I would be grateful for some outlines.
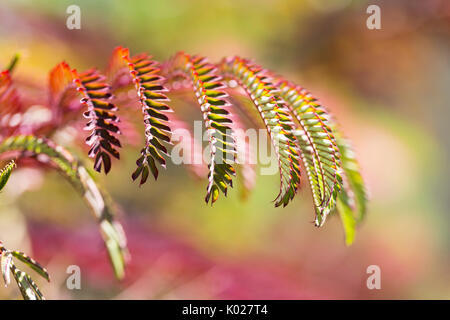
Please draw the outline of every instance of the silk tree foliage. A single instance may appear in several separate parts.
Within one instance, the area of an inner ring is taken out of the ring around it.
[[[80,160],[52,141],[54,134],[79,120],[81,113],[85,119],[85,143],[89,146],[88,157],[93,158],[93,169],[98,172],[110,173],[114,159],[120,160],[121,135],[127,135],[128,122],[118,119],[125,116],[125,111],[139,107],[143,122],[145,141],[140,153],[136,157],[136,168],[131,174],[132,180],[138,180],[140,185],[147,183],[150,173],[156,181],[161,167],[165,168],[171,145],[171,134],[174,129],[189,127],[175,116],[177,110],[170,103],[167,93],[189,90],[197,101],[209,142],[210,157],[205,176],[207,180],[205,202],[212,204],[218,200],[220,193],[226,196],[235,176],[252,178],[253,174],[239,174],[239,170],[254,170],[254,166],[236,164],[237,149],[235,130],[244,124],[239,115],[244,115],[259,127],[266,129],[277,158],[280,178],[280,189],[274,201],[276,206],[286,206],[296,196],[302,178],[308,180],[312,193],[316,227],[323,226],[328,215],[338,211],[345,230],[347,245],[353,242],[356,226],[365,216],[367,195],[353,150],[324,106],[305,89],[241,57],[228,57],[217,63],[210,62],[207,58],[180,52],[165,62],[159,63],[146,53],[131,55],[128,49],[119,47],[114,50],[104,73],[94,68],[80,73],[62,61],[49,72],[48,101],[39,103],[52,117],[44,121],[30,121],[26,116],[32,109],[16,87],[12,75],[17,63],[17,58],[0,75],[0,160],[33,158],[45,168],[57,169],[61,174],[85,200],[96,218],[115,273],[119,279],[123,277],[127,258],[126,239],[121,226],[114,218],[113,208],[105,191],[98,187],[91,172],[85,168]],[[10,162],[1,173],[0,187],[4,186],[16,163]],[[42,297],[32,282],[25,282],[29,277],[15,271],[23,287],[28,283],[36,297]],[[252,106],[231,102],[230,95],[244,95],[252,102]],[[135,98],[123,93],[131,90],[136,93]],[[194,164],[192,169],[198,174],[198,164]],[[246,181],[244,186],[251,186],[255,184]]]

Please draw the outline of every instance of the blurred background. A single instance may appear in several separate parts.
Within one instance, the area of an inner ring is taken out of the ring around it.
[[[49,284],[37,279],[47,299],[408,299],[450,299],[449,172],[450,137],[448,129],[450,89],[450,2],[445,0],[412,1],[298,0],[196,0],[88,1],[2,0],[0,4],[0,65],[5,67],[16,52],[22,55],[15,71],[17,78],[46,84],[49,69],[64,59],[79,70],[95,66],[104,69],[113,48],[119,45],[129,47],[134,54],[145,50],[161,62],[180,50],[205,55],[215,62],[225,56],[238,55],[250,58],[307,88],[328,107],[354,145],[370,195],[368,217],[358,229],[354,245],[346,247],[339,217],[333,215],[321,230],[314,227],[311,195],[306,183],[293,202],[284,209],[272,207],[279,185],[278,176],[258,176],[255,188],[245,201],[240,198],[238,187],[219,199],[212,209],[203,202],[206,182],[194,180],[184,168],[173,165],[161,173],[157,183],[151,181],[139,189],[129,178],[140,143],[121,152],[123,157],[107,177],[98,175],[98,179],[117,202],[128,239],[132,258],[124,282],[115,281],[95,222],[85,205],[58,174],[24,167],[15,171],[6,190],[0,196],[0,238],[7,248],[24,250],[48,268],[53,281]],[[73,3],[81,7],[81,30],[66,29],[67,7]],[[376,3],[381,9],[381,30],[368,30],[366,7]],[[378,265],[381,269],[381,290],[369,290],[366,285],[368,265]],[[68,290],[66,267],[77,264],[81,269],[81,290]],[[12,285],[7,288],[0,287],[0,297],[4,299],[18,298],[18,290]]]

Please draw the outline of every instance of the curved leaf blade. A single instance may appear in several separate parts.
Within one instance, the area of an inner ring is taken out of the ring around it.
[[[41,293],[38,288],[36,293],[35,288],[36,290],[37,286],[26,273],[17,268],[13,263],[11,266],[11,270],[13,274],[15,280],[24,299],[25,300],[42,300],[42,293]]]
[[[175,56],[172,62],[174,70],[180,69],[190,80],[199,104],[208,136],[208,140],[210,151],[210,161],[208,165],[208,180],[207,191],[204,202],[213,204],[218,198],[219,194],[219,190],[226,196],[229,187],[233,186],[232,179],[236,174],[233,164],[235,162],[236,152],[235,138],[232,128],[232,121],[226,108],[230,106],[229,102],[224,98],[228,95],[223,91],[224,85],[220,76],[216,73],[217,67],[210,63],[205,57],[194,56],[181,52]]]
[[[315,222],[316,226],[321,226],[325,223],[326,218],[336,205],[336,198],[342,187],[342,179],[341,174],[342,168],[339,150],[334,136],[330,126],[330,117],[324,108],[308,91],[285,80],[278,81],[276,86],[280,87],[280,97],[285,100],[299,127],[296,131],[296,135],[299,141],[302,157],[307,173],[313,195],[316,213],[316,217]]]
[[[24,253],[19,251],[11,251],[12,256],[19,260],[31,268],[48,281],[50,281],[50,277],[48,271],[43,267],[36,261]]]

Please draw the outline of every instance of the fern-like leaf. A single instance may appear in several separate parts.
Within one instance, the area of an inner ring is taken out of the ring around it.
[[[86,143],[90,146],[88,156],[94,159],[94,169],[99,172],[103,169],[106,174],[111,170],[111,155],[119,160],[120,156],[116,148],[121,147],[120,141],[115,135],[120,133],[118,126],[119,119],[114,112],[118,110],[111,100],[112,95],[109,86],[105,81],[105,77],[96,70],[92,69],[79,74],[75,69],[71,69],[69,65],[65,62],[61,62],[50,71],[49,81],[50,103],[52,108],[53,120],[57,123],[64,123],[63,119],[66,113],[77,107],[71,105],[78,91],[81,96],[81,103],[88,108],[83,115],[89,121],[84,129],[92,132],[86,139]]]
[[[116,275],[119,279],[123,277],[125,264],[127,257],[126,239],[122,227],[114,218],[113,211],[111,206],[88,172],[68,151],[49,140],[32,136],[19,135],[10,137],[0,143],[0,153],[7,152],[17,151],[23,156],[35,157],[39,161],[52,165],[68,180],[83,198],[89,206],[94,215],[98,221],[101,233]]]
[[[248,94],[256,107],[264,123],[270,137],[277,156],[280,173],[280,191],[275,201],[275,206],[286,205],[294,198],[300,182],[300,153],[298,147],[298,143],[293,133],[293,121],[288,109],[284,103],[277,95],[277,89],[269,82],[264,70],[260,67],[255,65],[244,59],[237,57],[230,59],[224,59],[221,64],[221,68],[223,72],[227,77],[235,80]]]
[[[166,162],[164,156],[168,157],[167,149],[162,142],[170,143],[170,136],[171,130],[168,124],[168,118],[165,112],[172,112],[166,103],[169,99],[162,93],[167,91],[162,84],[164,79],[160,74],[160,69],[157,62],[152,60],[149,55],[141,54],[130,58],[129,49],[119,48],[122,52],[121,55],[128,68],[136,88],[144,118],[146,143],[144,148],[142,149],[140,158],[136,161],[137,167],[132,175],[132,179],[135,180],[140,177],[140,185],[144,184],[147,180],[150,170],[156,180],[159,173],[156,164],[157,161],[161,166],[165,168]]]
[[[106,174],[111,170],[111,159],[110,155],[120,160],[120,155],[116,148],[121,146],[120,142],[114,134],[121,134],[118,125],[119,119],[114,113],[117,109],[115,105],[110,102],[112,95],[108,84],[104,82],[106,78],[93,69],[80,74],[73,70],[72,72],[78,90],[83,96],[81,102],[87,106],[87,111],[83,114],[89,121],[84,129],[92,132],[85,142],[90,146],[89,157],[95,158],[94,163],[94,169],[101,173],[102,166]]]
[[[231,164],[234,163],[236,154],[235,139],[230,125],[232,121],[226,108],[230,105],[225,98],[227,95],[222,89],[225,87],[220,78],[216,73],[217,67],[210,63],[206,58],[197,56],[191,56],[181,51],[174,59],[175,66],[180,68],[190,80],[202,112],[204,124],[207,131],[210,150],[210,158],[207,191],[204,202],[213,204],[218,198],[220,189],[227,196],[228,186],[232,187],[232,177],[235,176],[235,170]]]
[[[364,218],[366,210],[367,194],[361,174],[351,146],[342,136],[324,107],[306,90],[281,78],[277,84],[281,89],[281,97],[286,100],[299,124],[301,130],[297,132],[313,193],[316,210],[316,225],[322,226],[327,215],[336,207],[344,227],[347,246],[354,241],[356,225]]]
[[[329,123],[329,116],[323,107],[318,102],[308,91],[285,80],[281,80],[276,85],[281,89],[279,94],[286,102],[297,122],[300,128],[296,132],[302,153],[302,157],[308,176],[312,191],[316,211],[315,226],[322,226],[328,215],[336,205],[336,199],[342,186],[341,167],[341,163],[339,149]]]

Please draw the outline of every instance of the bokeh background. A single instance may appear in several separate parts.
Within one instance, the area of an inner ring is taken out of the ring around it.
[[[445,0],[412,1],[312,0],[164,0],[121,1],[117,0],[76,1],[2,0],[0,4],[0,65],[5,66],[16,52],[22,54],[16,72],[19,79],[45,83],[50,69],[63,59],[79,70],[92,66],[105,67],[111,51],[117,45],[127,46],[135,53],[146,51],[163,61],[179,50],[206,55],[216,61],[225,56],[237,54],[249,58],[288,77],[312,91],[328,107],[353,142],[371,197],[367,218],[358,230],[355,242],[350,248],[345,246],[343,231],[338,217],[331,217],[322,229],[314,228],[311,196],[306,183],[292,204],[284,209],[275,209],[271,202],[278,190],[278,176],[258,176],[256,187],[246,201],[242,201],[237,187],[210,208],[203,201],[206,182],[193,179],[182,167],[172,166],[161,174],[159,180],[138,188],[129,177],[138,148],[133,146],[122,152],[123,159],[107,177],[98,178],[119,205],[132,257],[124,282],[115,281],[94,220],[70,186],[55,173],[43,173],[32,168],[16,169],[6,190],[0,196],[0,237],[7,247],[27,252],[48,267],[53,279],[51,283],[38,282],[48,299],[432,299],[450,299],[449,172],[450,136],[448,130],[450,87],[450,3]],[[67,265],[81,266],[82,290],[68,290],[65,286]],[[81,30],[67,30],[65,9],[73,3],[81,7]],[[366,268],[370,265],[381,266],[382,290],[368,290]],[[368,30],[366,9],[372,3],[381,7],[381,30]],[[0,287],[0,298],[18,298],[18,291],[13,285],[7,288]]]

